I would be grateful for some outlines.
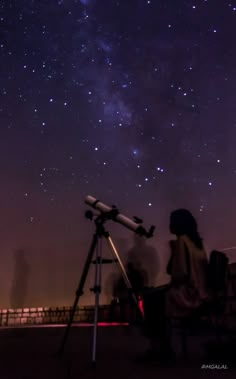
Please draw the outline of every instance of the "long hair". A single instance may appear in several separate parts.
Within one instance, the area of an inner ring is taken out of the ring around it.
[[[198,228],[197,223],[191,212],[186,209],[178,209],[174,211],[173,211],[170,216],[170,229],[171,233],[175,234],[178,236],[183,235],[187,235],[190,239],[195,245],[196,247],[200,248],[204,247],[203,246],[202,238],[201,238],[198,232]]]

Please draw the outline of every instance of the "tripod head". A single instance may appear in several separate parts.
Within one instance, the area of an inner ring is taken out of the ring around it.
[[[152,225],[147,231],[142,224],[143,220],[135,216],[133,220],[121,214],[116,206],[108,206],[91,196],[87,196],[84,202],[100,212],[95,221],[99,222],[104,223],[108,220],[111,220],[119,223],[126,227],[130,230],[141,236],[148,238],[152,238],[155,228],[156,227]],[[88,210],[85,214],[85,217],[91,220],[94,218],[93,212]]]

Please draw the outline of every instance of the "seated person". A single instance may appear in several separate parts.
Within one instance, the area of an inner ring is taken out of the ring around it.
[[[118,280],[114,282],[113,291],[113,303],[119,304],[120,310],[120,321],[126,321],[134,322],[141,318],[137,313],[137,309],[134,302],[132,295],[129,291],[126,285],[123,277],[121,276]],[[141,268],[137,262],[133,261],[129,261],[126,266],[126,273],[132,287],[132,291],[136,298],[139,304],[140,295],[143,291],[145,284],[147,280],[147,276],[146,272]]]
[[[135,262],[128,262],[126,266],[126,272],[135,295],[138,297],[142,292],[144,287],[147,280],[147,275],[146,271],[142,269],[142,267],[137,266],[136,267]]]
[[[201,239],[198,232],[196,220],[188,210],[183,209],[179,209],[171,213],[170,220],[170,232],[176,235],[176,240],[170,242],[171,252],[171,256],[167,267],[167,271],[171,277],[169,285],[162,286],[151,292],[144,295],[145,330],[146,334],[149,338],[151,347],[145,356],[148,358],[157,358],[170,359],[173,352],[170,345],[170,319],[176,317],[186,317],[192,313],[204,301],[208,298],[206,277],[208,261],[206,253]]]
[[[197,224],[191,213],[184,209],[180,209],[171,214],[170,223],[170,231],[177,236],[177,239],[170,241],[171,251],[171,257],[167,267],[167,272],[171,275],[170,289],[169,289],[166,301],[166,310],[167,314],[170,318],[177,317],[183,317],[187,316],[195,309],[200,306],[202,302],[208,298],[207,285],[207,275],[208,259],[201,239],[197,230]]]

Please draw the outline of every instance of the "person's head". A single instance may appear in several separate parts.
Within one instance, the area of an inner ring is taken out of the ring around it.
[[[14,251],[14,257],[15,261],[21,262],[25,260],[25,253],[23,249],[18,249]]]
[[[144,245],[145,243],[145,237],[142,236],[136,233],[134,233],[134,245],[139,247]]]
[[[186,209],[178,209],[174,211],[173,211],[170,216],[170,231],[171,233],[177,235],[175,236],[187,235],[197,247],[201,248],[203,246],[202,244],[202,240],[199,235],[198,230],[197,223],[191,212]]]

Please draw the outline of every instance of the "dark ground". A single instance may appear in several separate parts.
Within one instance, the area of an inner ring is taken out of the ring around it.
[[[128,326],[119,326],[99,327],[97,342],[97,362],[96,369],[91,367],[92,344],[93,329],[89,327],[73,327],[66,345],[65,352],[62,359],[59,359],[56,353],[60,345],[64,331],[64,327],[44,327],[6,328],[0,328],[0,355],[1,359],[0,370],[0,379],[40,379],[55,378],[59,379],[100,378],[122,379],[165,378],[191,379],[203,377],[208,378],[236,378],[236,343],[231,341],[231,347],[227,341],[224,346],[217,346],[212,336],[189,336],[189,358],[184,361],[180,348],[180,341],[177,334],[174,338],[174,345],[177,352],[177,363],[173,368],[161,367],[156,362],[142,364],[135,362],[136,355],[144,351],[147,346],[147,341],[140,334],[136,328]],[[211,354],[204,349],[203,344],[207,341],[212,341]],[[218,369],[201,369],[202,364],[218,365]],[[227,369],[219,368],[223,365],[227,366]]]

